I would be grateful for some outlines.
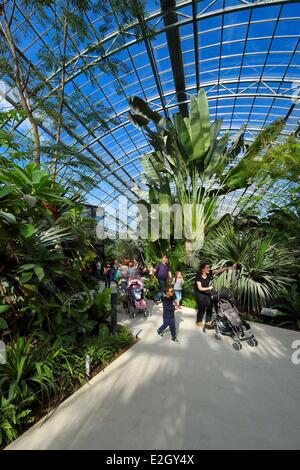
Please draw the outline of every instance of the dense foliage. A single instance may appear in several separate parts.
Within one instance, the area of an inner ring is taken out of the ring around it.
[[[18,436],[23,429],[45,413],[74,391],[74,386],[78,386],[87,380],[86,371],[86,355],[90,357],[90,377],[100,366],[104,367],[119,351],[133,342],[133,335],[124,328],[118,327],[117,335],[111,335],[106,325],[100,327],[98,334],[93,336],[86,336],[81,343],[74,343],[65,350],[62,339],[57,339],[54,343],[49,339],[41,342],[34,339],[34,335],[26,338],[20,337],[7,347],[7,361],[0,369],[0,384],[2,397],[0,404],[0,446],[7,444]]]
[[[44,413],[53,403],[57,403],[73,391],[75,383],[82,383],[86,378],[85,364],[86,356],[90,356],[91,369],[107,364],[120,350],[133,341],[132,334],[120,327],[116,335],[111,335],[105,323],[111,312],[110,289],[98,292],[96,283],[88,274],[88,267],[98,256],[94,246],[95,221],[83,217],[84,201],[74,190],[55,181],[50,173],[33,163],[23,165],[15,163],[15,154],[20,148],[13,133],[7,130],[4,125],[0,134],[0,147],[2,151],[0,162],[0,337],[6,343],[6,362],[0,366],[0,447],[16,438],[23,429]],[[2,122],[14,122],[15,113],[10,111],[1,115]]]

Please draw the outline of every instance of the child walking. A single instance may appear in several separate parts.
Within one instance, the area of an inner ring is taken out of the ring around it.
[[[163,323],[157,331],[158,335],[163,336],[165,331],[169,326],[172,338],[175,343],[179,343],[179,342],[176,336],[176,331],[174,311],[175,311],[175,306],[173,300],[173,296],[174,292],[172,288],[167,288],[165,292],[165,296],[163,298]]]
[[[173,280],[173,286],[176,299],[177,307],[177,309],[180,308],[180,303],[182,299],[182,292],[184,281],[182,274],[180,271],[176,271],[175,277]]]

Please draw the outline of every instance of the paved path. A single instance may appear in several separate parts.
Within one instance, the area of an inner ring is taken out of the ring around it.
[[[37,424],[8,447],[12,449],[215,449],[300,449],[300,365],[292,365],[291,358],[293,340],[300,340],[300,333],[258,324],[252,325],[260,345],[253,349],[245,345],[241,351],[234,351],[228,338],[217,341],[212,331],[204,333],[194,326],[194,311],[186,309],[177,314],[180,344],[173,344],[168,333],[162,338],[155,333],[161,322],[161,307],[155,305],[152,317],[145,320],[141,317],[131,320],[121,315],[123,323],[141,328],[140,341],[81,389],[59,406],[51,416]]]

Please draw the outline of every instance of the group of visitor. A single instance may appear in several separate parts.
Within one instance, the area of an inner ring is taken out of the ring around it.
[[[154,300],[157,305],[161,300],[168,284],[172,284],[174,292],[176,299],[176,305],[178,309],[180,307],[180,303],[182,299],[182,293],[184,281],[181,271],[176,271],[175,276],[173,278],[168,262],[168,258],[165,254],[162,259],[161,263],[157,264],[153,271],[153,275],[157,277],[159,285],[159,292],[155,295]]]
[[[162,298],[163,308],[163,323],[156,332],[162,337],[165,331],[169,327],[173,341],[177,343],[179,342],[176,335],[175,317],[174,313],[176,309],[180,308],[180,303],[182,299],[182,292],[184,281],[181,271],[177,271],[175,277],[173,278],[168,262],[168,257],[165,255],[160,263],[155,267],[154,272],[158,280],[159,286],[159,290],[154,299],[157,305]],[[213,270],[209,262],[203,262],[200,266],[199,271],[195,279],[194,290],[197,303],[196,327],[204,327],[203,318],[206,313],[206,321],[205,326],[208,330],[212,328],[212,313],[213,303],[210,295],[213,288],[213,276],[229,270],[236,270],[236,265]],[[176,302],[172,301],[175,293]]]
[[[120,264],[113,260],[104,264],[102,260],[97,261],[94,268],[94,273],[97,280],[103,279],[105,283],[105,288],[109,288],[113,281],[121,290],[125,290],[129,279],[138,275],[144,278],[149,276],[157,278],[159,287],[154,299],[155,304],[162,302],[163,306],[163,323],[157,331],[161,337],[169,326],[173,342],[178,342],[176,335],[175,317],[174,312],[181,308],[184,279],[181,271],[176,271],[174,278],[169,265],[168,255],[164,255],[160,263],[155,266],[139,266],[136,260],[124,259]],[[212,270],[211,264],[207,262],[202,262],[194,284],[194,289],[197,306],[196,326],[212,329],[212,313],[213,305],[211,297],[211,292],[213,289],[213,278],[214,276],[230,269],[236,269],[236,265],[228,267]],[[204,314],[206,320],[203,322]]]
[[[138,274],[142,275],[144,272],[144,267],[140,268],[136,260],[125,259],[120,263],[118,263],[114,260],[105,264],[103,271],[103,279],[105,283],[105,288],[109,288],[113,281],[117,285],[123,290],[127,285],[128,279],[134,277]]]

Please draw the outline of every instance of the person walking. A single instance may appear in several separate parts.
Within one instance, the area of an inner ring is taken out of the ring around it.
[[[137,270],[135,266],[133,261],[130,261],[128,267],[128,274],[130,278],[135,277],[137,273]]]
[[[178,308],[180,308],[180,303],[182,299],[182,293],[184,281],[182,274],[180,271],[176,271],[175,277],[173,280],[173,286],[176,299],[177,307]]]
[[[168,258],[165,254],[162,259],[162,262],[158,264],[155,268],[154,272],[158,280],[159,286],[159,292],[155,295],[154,300],[156,304],[160,301],[166,288],[168,281],[172,282],[171,281],[172,279],[172,275],[168,262]]]
[[[197,304],[198,307],[196,321],[196,326],[211,329],[212,307],[213,306],[210,294],[213,289],[212,281],[215,274],[219,274],[230,269],[236,269],[236,265],[228,267],[212,270],[211,264],[207,262],[203,262],[200,266],[198,274],[196,278],[194,287]],[[206,322],[204,325],[203,318],[206,312]]]
[[[97,280],[101,280],[101,274],[102,264],[100,259],[99,259],[96,264],[96,268],[95,275]]]
[[[111,263],[111,267],[110,278],[111,282],[116,282],[116,276],[118,269],[117,265],[114,259],[113,261],[112,259]]]
[[[105,287],[106,288],[110,288],[111,280],[111,265],[109,263],[105,266],[104,270],[103,275],[104,273]]]
[[[121,290],[125,292],[126,289],[129,276],[129,269],[127,264],[127,260],[124,260],[120,267],[119,268],[119,278],[118,282]]]
[[[172,287],[167,288],[163,297],[163,322],[157,331],[158,335],[163,336],[166,329],[169,327],[173,343],[179,343],[176,334],[176,330],[175,317],[174,313],[175,309],[173,298],[174,292]]]

